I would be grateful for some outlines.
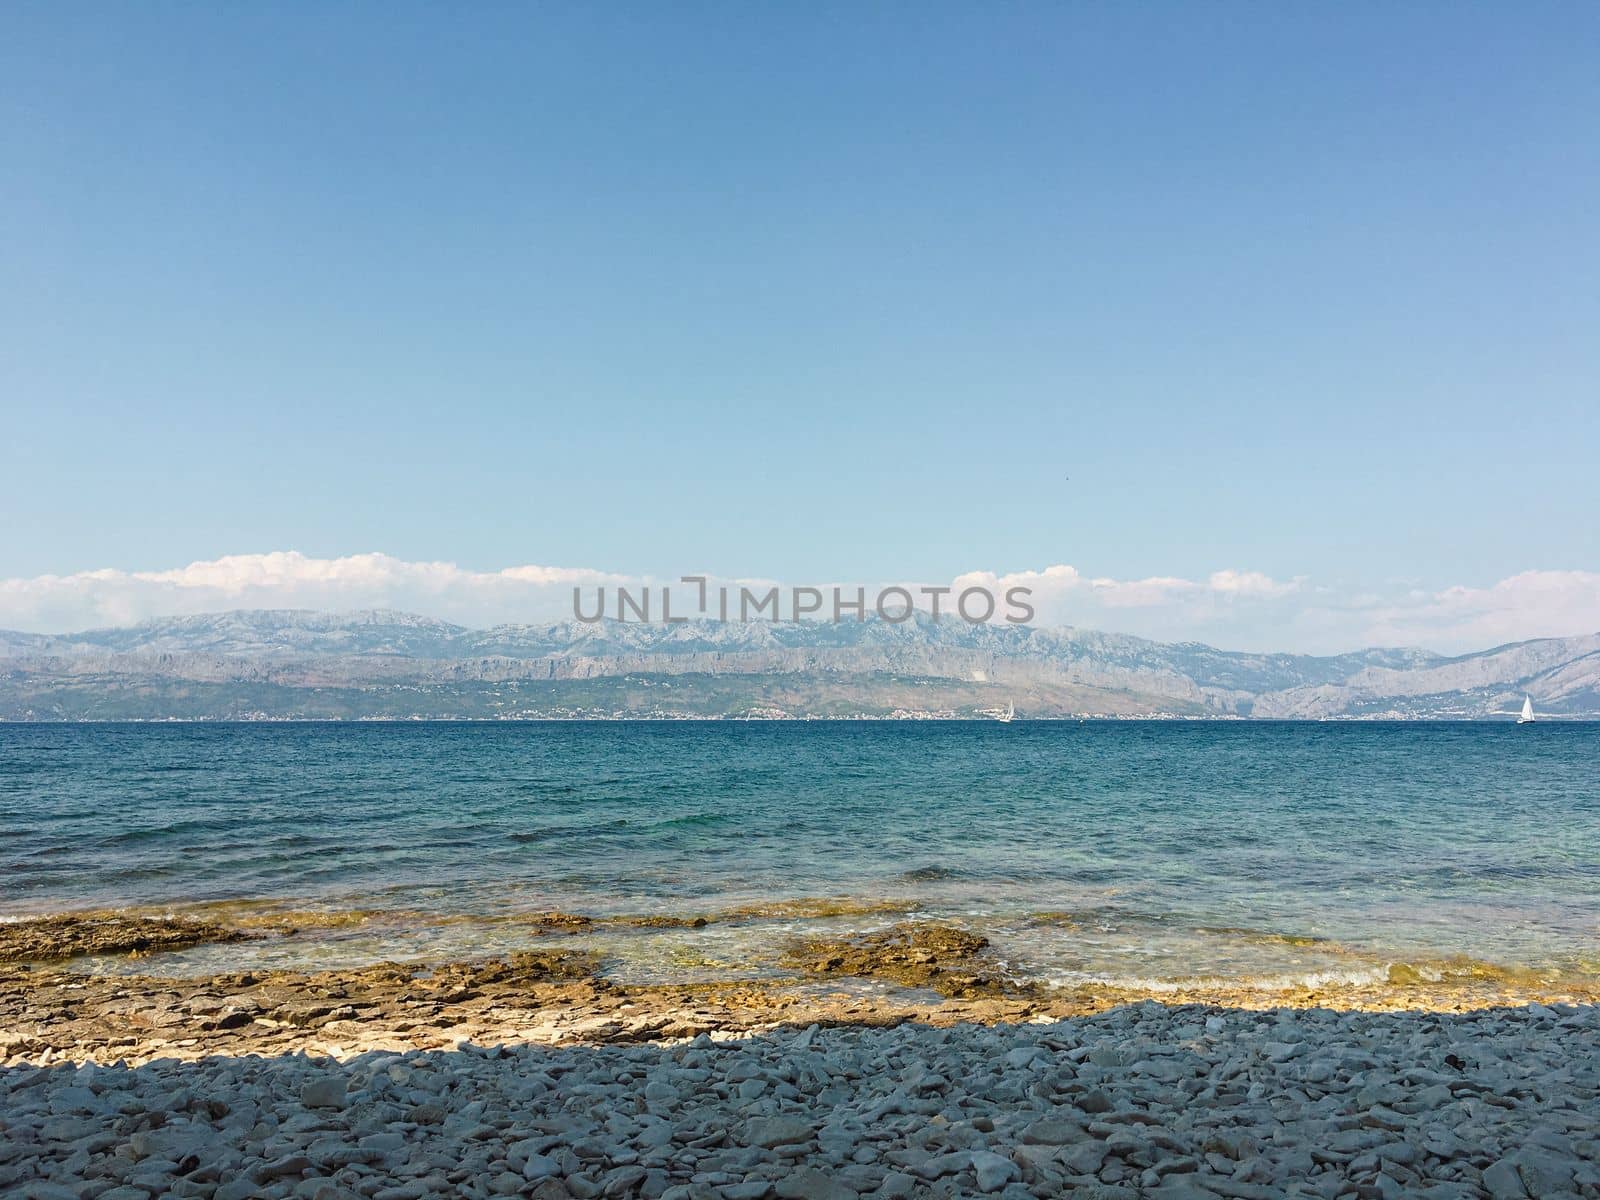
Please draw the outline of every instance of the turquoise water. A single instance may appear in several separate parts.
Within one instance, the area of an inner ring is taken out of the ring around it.
[[[541,939],[521,917],[550,908],[585,914],[704,914],[809,897],[848,898],[844,913],[790,911],[688,929],[587,931],[621,978],[761,974],[792,933],[876,927],[914,914],[952,919],[986,931],[1019,977],[1164,982],[1197,978],[1354,976],[1392,962],[1460,957],[1589,976],[1600,969],[1600,725],[1105,722],[1023,723],[710,723],[0,726],[0,915],[96,908],[181,908],[204,902],[275,901],[288,908],[372,914],[342,927],[167,956],[167,968],[205,970],[221,961],[296,964],[494,950]]]

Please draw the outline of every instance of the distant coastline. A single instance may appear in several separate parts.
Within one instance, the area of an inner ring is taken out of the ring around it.
[[[1600,719],[1600,634],[1522,642],[1452,658],[1417,649],[1375,648],[1330,656],[1239,652],[1072,628],[996,627],[918,619],[901,623],[563,623],[472,629],[411,614],[376,610],[337,614],[287,610],[246,610],[59,635],[0,632],[0,720],[676,720],[681,719],[980,720],[1011,705],[1021,719],[1500,719],[1530,696],[1538,712],[1567,719]]]
[[[744,717],[736,715],[634,714],[619,716],[398,716],[349,718],[288,716],[142,717],[0,718],[0,727],[28,727],[46,725],[326,725],[330,726],[438,724],[477,725],[556,724],[560,725],[667,724],[717,724],[756,723],[772,725],[845,724],[940,724],[985,726],[997,723],[991,718],[963,715],[935,716],[883,716],[879,715]],[[1015,725],[1133,724],[1146,723],[1326,725],[1331,724],[1397,725],[1514,725],[1514,721],[1492,717],[1398,716],[1259,717],[1159,714],[1016,717]],[[1600,714],[1562,718],[1558,727],[1581,728],[1600,724]]]

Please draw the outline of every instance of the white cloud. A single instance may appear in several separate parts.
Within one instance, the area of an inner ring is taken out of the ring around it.
[[[1486,588],[1451,587],[1433,593],[1407,583],[1386,589],[1367,586],[1344,589],[1316,584],[1303,576],[1283,581],[1254,570],[1222,568],[1199,580],[1164,575],[1130,580],[1085,576],[1072,566],[1059,566],[1013,573],[971,572],[958,578],[955,586],[1030,587],[1038,622],[1130,633],[1162,640],[1199,640],[1227,648],[1332,653],[1373,645],[1416,645],[1447,653],[1464,652],[1510,641],[1600,632],[1600,574],[1581,571],[1527,571]]]
[[[1409,594],[1406,603],[1378,607],[1371,615],[1374,635],[1391,644],[1427,639],[1434,630],[1448,630],[1455,646],[1483,647],[1540,636],[1582,634],[1600,631],[1600,573],[1575,570],[1524,571],[1487,587],[1451,587],[1432,594]]]
[[[1451,653],[1527,638],[1600,632],[1600,573],[1572,570],[1527,571],[1486,587],[1455,586],[1432,592],[1403,583],[1342,589],[1299,578],[1285,581],[1248,569],[1222,568],[1199,580],[1160,575],[1126,580],[1084,574],[1069,564],[1013,572],[971,571],[950,581],[954,590],[983,585],[1000,594],[1013,587],[1030,588],[1038,624],[1067,624],[1168,640],[1199,640],[1230,648],[1332,652],[1368,645],[1419,645]],[[90,570],[72,574],[0,580],[0,628],[52,633],[128,623],[152,617],[248,608],[399,608],[475,626],[563,619],[572,614],[572,588],[583,587],[587,603],[596,587],[673,584],[675,612],[694,587],[621,572],[527,564],[480,572],[446,562],[413,562],[378,553],[316,559],[294,551],[234,555],[156,571]],[[782,584],[774,580],[727,580],[763,588]]]
[[[1123,581],[1103,577],[1090,580],[1090,587],[1099,602],[1108,608],[1148,608],[1169,605],[1184,597],[1198,593],[1202,586],[1192,581],[1175,577],[1152,577],[1139,580]]]
[[[129,572],[110,569],[0,581],[0,627],[50,632],[129,623],[155,616],[193,614],[237,608],[400,608],[469,623],[548,619],[570,610],[571,587],[609,585],[627,581],[625,576],[589,569],[520,565],[496,571],[472,571],[447,562],[412,562],[377,552],[321,560],[291,550],[268,553],[233,555],[167,570]]]
[[[1295,592],[1304,580],[1297,579],[1286,582],[1277,581],[1260,572],[1226,569],[1211,573],[1207,584],[1214,592],[1244,596],[1280,596]]]

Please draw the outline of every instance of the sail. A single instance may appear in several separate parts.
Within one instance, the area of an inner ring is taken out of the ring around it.
[[[1534,719],[1534,715],[1530,696],[1525,696],[1525,700],[1519,718],[1519,722],[1532,722]]]

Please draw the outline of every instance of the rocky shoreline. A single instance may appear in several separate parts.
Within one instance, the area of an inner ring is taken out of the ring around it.
[[[1494,974],[1278,989],[1219,984],[1152,995],[1103,986],[1053,990],[1009,979],[981,935],[916,920],[832,939],[796,939],[782,979],[635,987],[611,981],[579,939],[479,962],[380,964],[337,972],[239,971],[187,978],[86,973],[79,949],[139,954],[241,933],[235,925],[99,915],[0,926],[0,958],[36,960],[0,965],[0,1193],[44,1200],[145,1200],[150,1197],[418,1200],[426,1196],[642,1197],[680,1200],[934,1196],[1264,1197],[1600,1197],[1600,998],[1591,987]]]
[[[545,935],[542,947],[467,962],[384,962],[337,971],[243,970],[179,977],[93,972],[93,964],[119,958],[124,965],[157,953],[212,942],[225,945],[312,925],[345,923],[351,914],[275,912],[228,920],[101,913],[55,915],[0,924],[0,1064],[193,1058],[209,1055],[308,1053],[342,1057],[374,1050],[405,1051],[492,1044],[631,1041],[764,1032],[780,1027],[1028,1022],[1088,1015],[1143,1001],[1255,1010],[1324,1008],[1342,1011],[1458,1012],[1539,1004],[1600,1005],[1600,983],[1585,979],[1556,980],[1472,965],[1428,979],[1409,968],[1394,968],[1382,979],[1274,985],[1222,980],[1148,990],[1093,983],[1061,988],[1013,978],[979,933],[938,922],[903,920],[879,929],[791,939],[781,956],[779,977],[633,986],[609,978],[600,957],[577,936],[606,922],[699,927],[704,917],[592,918],[559,912],[517,917]],[[760,915],[802,911],[785,902]]]

